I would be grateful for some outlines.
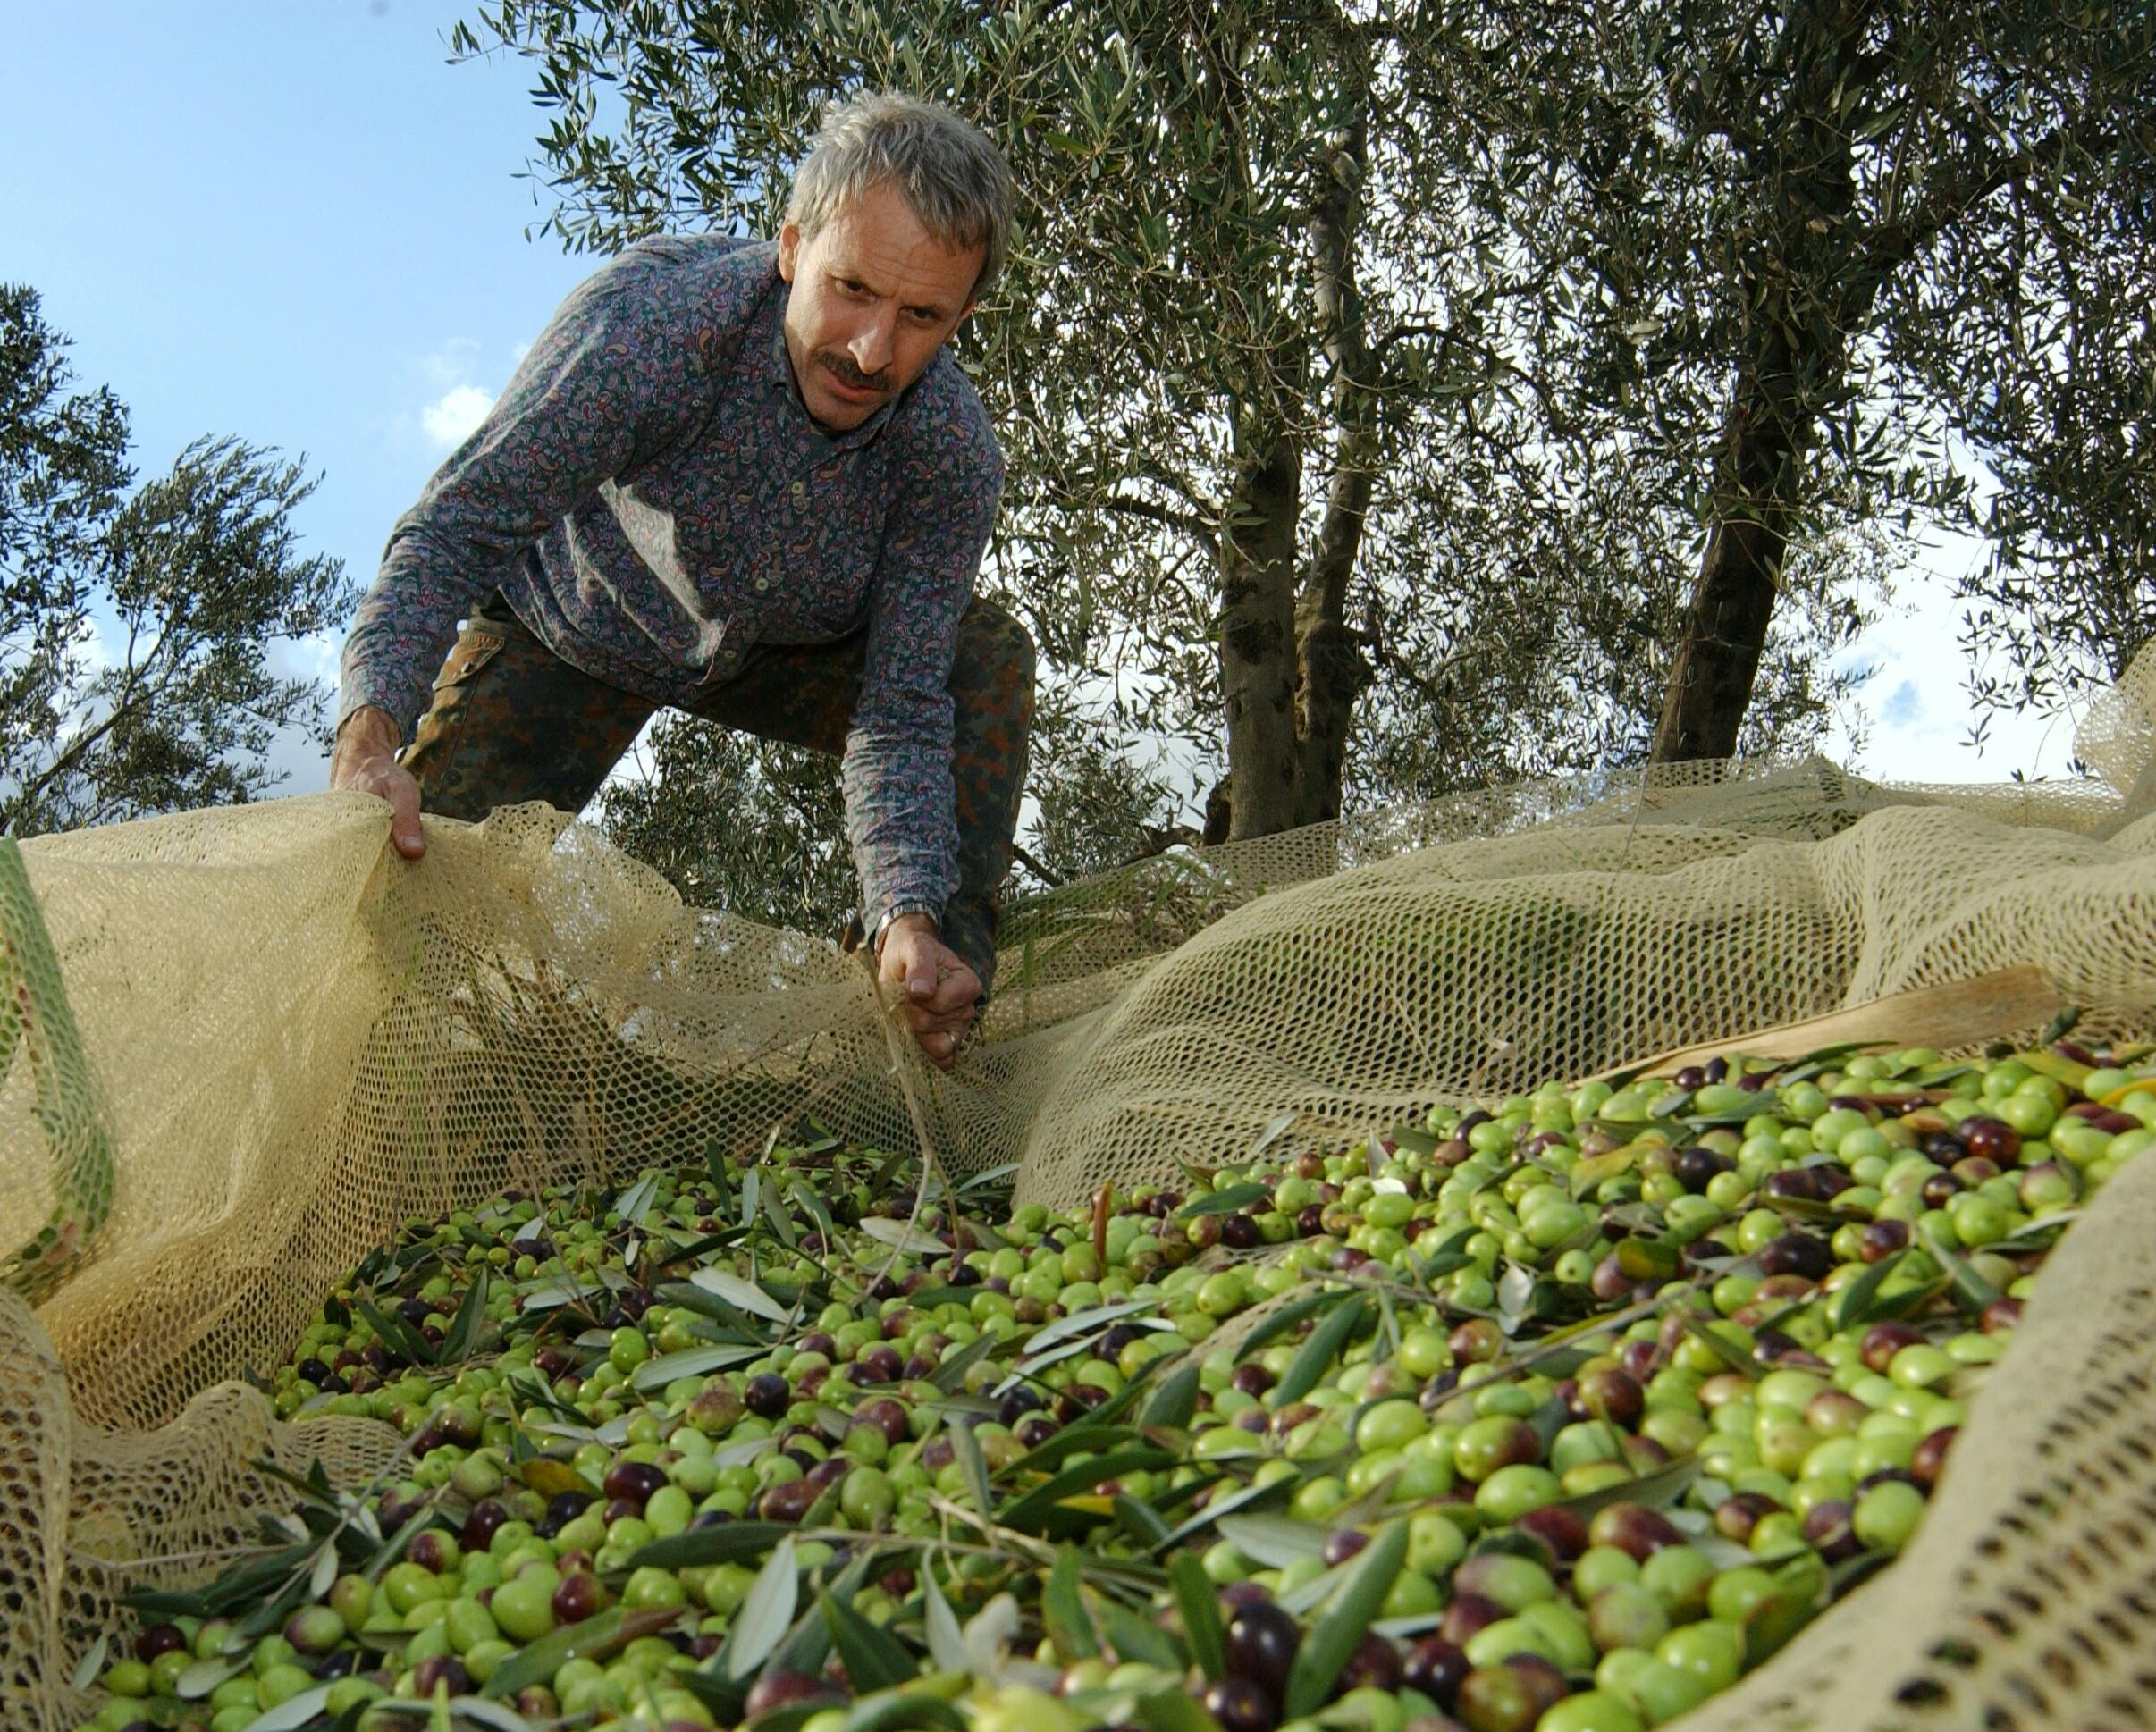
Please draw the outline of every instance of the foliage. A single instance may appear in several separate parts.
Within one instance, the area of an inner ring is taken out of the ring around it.
[[[264,760],[280,728],[321,723],[324,694],[317,681],[278,676],[270,664],[272,641],[324,632],[343,618],[355,598],[336,559],[299,557],[288,516],[313,490],[299,467],[232,439],[199,440],[182,451],[170,473],[127,494],[125,411],[107,389],[70,396],[64,341],[44,324],[32,290],[0,289],[0,820],[12,834],[34,834],[162,811],[252,799],[282,779]]]
[[[464,52],[505,44],[532,56],[549,122],[538,143],[559,203],[548,223],[572,248],[606,252],[653,230],[717,225],[770,231],[820,102],[864,82],[941,96],[986,124],[1013,153],[1023,202],[1012,270],[961,341],[1004,440],[1011,480],[996,568],[1041,645],[1049,677],[1103,694],[1098,724],[1119,746],[1137,735],[1189,742],[1202,765],[1234,768],[1232,828],[1243,836],[1338,811],[1352,727],[1392,747],[1356,773],[1373,798],[1488,782],[1639,744],[1681,597],[1692,527],[1678,463],[1522,369],[1558,366],[1563,331],[1545,338],[1551,274],[1517,246],[1512,216],[1475,189],[1511,171],[1457,111],[1456,63],[1478,53],[1455,17],[1406,4],[1347,12],[1312,3],[1192,9],[1142,1],[1003,10],[830,0],[772,19],[734,4],[661,9],[504,0],[457,33]],[[1833,698],[1793,665],[1815,648],[1797,633],[1764,732],[1781,744]],[[1848,573],[1820,560],[1816,610],[1833,613]],[[1605,584],[1581,584],[1578,559],[1625,551]],[[1474,675],[1432,699],[1447,667]]]
[[[1660,756],[1727,752],[1753,685],[1743,659],[1768,628],[1788,542],[1850,525],[1969,526],[1992,537],[1997,554],[1970,647],[2004,647],[2033,691],[2059,662],[2104,664],[2147,635],[2148,525],[2156,517],[2156,470],[2149,458],[2151,165],[2156,159],[2156,19],[2145,7],[1987,0],[1727,6],[1703,0],[1658,0],[1617,11],[1584,0],[1541,0],[1527,9],[1488,9],[1483,29],[1509,52],[1461,81],[1461,98],[1506,148],[1512,172],[1482,187],[1562,289],[1553,307],[1578,364],[1559,371],[1588,401],[1619,406],[1643,438],[1680,462],[1688,508],[1710,532],[1655,749]],[[1968,448],[1999,483],[1988,495],[1975,487]]]
[[[661,871],[692,905],[727,910],[761,923],[834,937],[859,897],[846,835],[837,758],[784,743],[768,742],[682,713],[665,712],[653,722],[632,755],[639,775],[610,781],[597,797],[599,821],[614,845]]]

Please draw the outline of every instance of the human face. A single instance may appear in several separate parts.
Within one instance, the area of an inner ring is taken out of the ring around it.
[[[915,382],[972,308],[971,294],[985,256],[983,247],[954,250],[929,233],[897,186],[884,181],[811,236],[789,221],[780,231],[778,268],[790,287],[784,318],[784,337],[796,380],[811,417],[835,432],[855,428]]]

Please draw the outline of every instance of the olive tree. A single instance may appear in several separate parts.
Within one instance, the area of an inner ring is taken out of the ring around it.
[[[1722,758],[1736,745],[1795,543],[1840,522],[1961,523],[1993,535],[2000,556],[1985,591],[2029,667],[2046,662],[2057,610],[2016,572],[2068,577],[2071,653],[2146,636],[2152,485],[2147,282],[2156,134],[2156,17],[2146,7],[2037,0],[1652,0],[1619,9],[1579,0],[1490,0],[1478,28],[1492,60],[1463,99],[1494,134],[1516,141],[1517,181],[1485,190],[1516,218],[1525,248],[1579,286],[1563,316],[1588,364],[1575,378],[1599,399],[1627,404],[1642,432],[1685,461],[1704,540],[1653,743],[1657,759]]]
[[[257,796],[282,779],[265,757],[281,728],[322,724],[328,694],[321,682],[279,674],[270,661],[273,641],[324,632],[341,621],[355,599],[338,560],[299,555],[289,514],[312,490],[298,467],[235,440],[200,440],[183,451],[170,472],[131,490],[125,409],[109,390],[72,391],[65,341],[43,322],[38,296],[27,288],[0,286],[0,826],[18,836]]]
[[[865,84],[940,97],[989,128],[1015,160],[1023,206],[1012,268],[963,336],[962,356],[995,416],[1011,478],[991,572],[1040,641],[1047,680],[1100,694],[1095,718],[1115,734],[1183,741],[1191,759],[1226,772],[1210,831],[1248,837],[1338,813],[1353,742],[1390,741],[1356,780],[1372,798],[1446,791],[1618,750],[1638,756],[1659,690],[1659,646],[1675,633],[1695,525],[1684,508],[1685,470],[1580,391],[1555,392],[1544,374],[1579,344],[1554,318],[1562,269],[1523,248],[1514,215],[1486,189],[1522,172],[1463,104],[1486,67],[1469,15],[1411,1],[1238,0],[1203,8],[1151,0],[987,7],[957,0],[821,0],[784,6],[492,0],[454,34],[458,51],[527,55],[546,114],[538,167],[559,198],[545,223],[571,248],[606,252],[663,228],[771,232],[821,103]],[[1788,673],[1764,737],[1800,743],[1821,727],[1835,687],[1813,671],[1823,622],[1788,635]],[[1836,619],[1840,568],[1820,562],[1816,621]]]

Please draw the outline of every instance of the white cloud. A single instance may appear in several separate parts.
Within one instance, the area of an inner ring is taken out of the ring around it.
[[[1992,712],[1980,745],[1971,736],[1979,719],[1967,686],[1968,664],[1960,643],[1966,604],[1954,594],[1958,579],[1984,555],[1983,545],[1972,538],[1956,535],[1943,538],[1895,580],[1895,596],[1879,622],[1839,661],[1847,668],[1870,667],[1874,674],[1855,705],[1864,717],[1865,746],[1857,752],[1839,731],[1826,743],[1825,754],[1867,776],[1890,782],[2000,783],[2014,777],[2067,778],[2082,705],[2068,717]]]
[[[494,400],[493,394],[482,387],[467,383],[453,387],[420,411],[420,424],[428,440],[440,449],[448,450],[459,444],[481,424]]]

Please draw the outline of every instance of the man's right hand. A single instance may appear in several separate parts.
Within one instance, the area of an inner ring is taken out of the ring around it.
[[[336,736],[331,768],[332,789],[352,789],[377,795],[390,803],[392,845],[407,859],[417,859],[425,852],[420,820],[420,792],[415,778],[395,761],[400,742],[398,729],[388,713],[374,706],[362,706],[348,718]]]

